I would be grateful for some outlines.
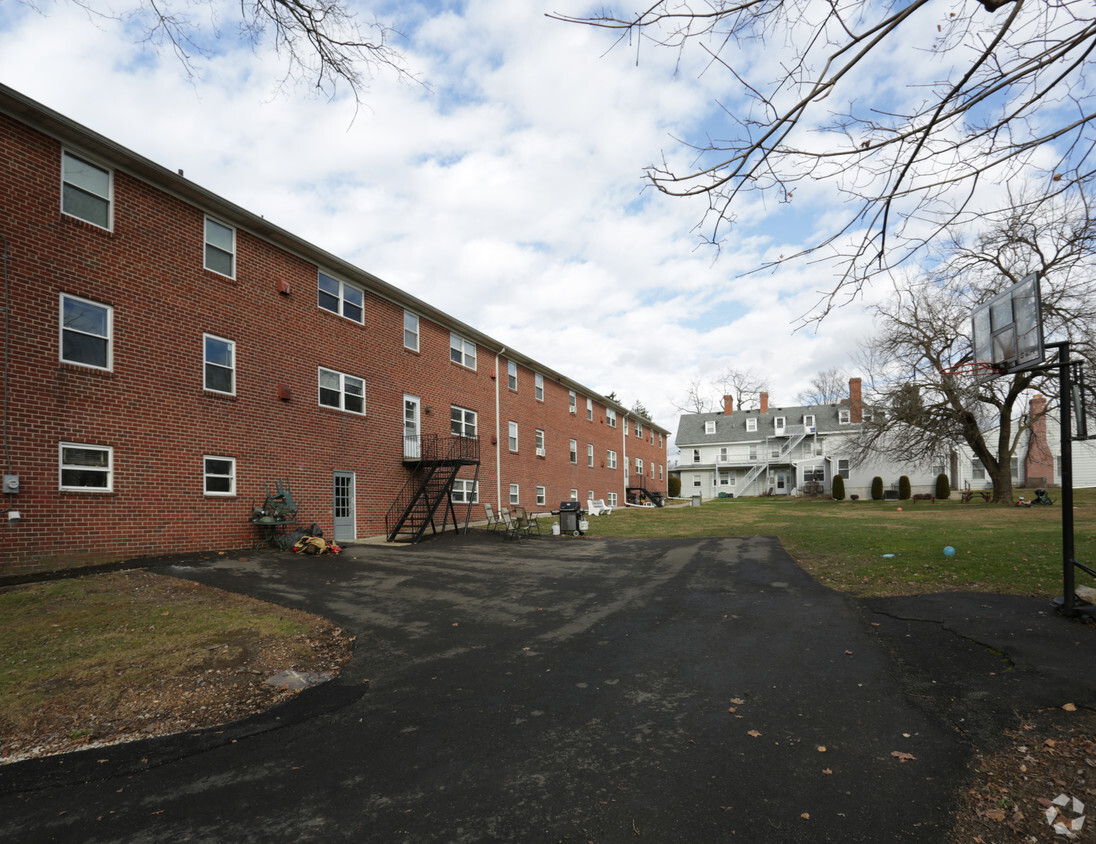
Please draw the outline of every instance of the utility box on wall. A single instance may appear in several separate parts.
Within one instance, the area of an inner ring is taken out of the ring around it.
[[[15,494],[19,492],[19,476],[14,474],[4,474],[2,477],[2,492],[6,494]]]

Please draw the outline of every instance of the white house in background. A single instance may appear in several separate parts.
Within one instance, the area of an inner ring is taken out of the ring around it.
[[[854,465],[850,440],[863,424],[864,412],[861,396],[861,378],[851,378],[849,384],[849,398],[838,404],[770,408],[767,393],[760,394],[760,409],[734,411],[732,396],[724,397],[724,412],[681,415],[675,443],[680,449],[679,470],[682,496],[716,497],[722,493],[734,497],[765,494],[788,495],[813,490],[828,492],[836,475],[844,477],[846,494],[869,498],[872,478],[882,477],[885,490],[895,489],[902,474],[910,478],[912,493],[933,493],[937,475],[950,470],[948,458],[942,457],[934,465],[906,466],[884,459]]]

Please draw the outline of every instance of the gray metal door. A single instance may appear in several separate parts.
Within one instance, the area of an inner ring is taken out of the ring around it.
[[[353,472],[334,471],[334,541],[343,542],[356,539],[355,498],[355,476]]]

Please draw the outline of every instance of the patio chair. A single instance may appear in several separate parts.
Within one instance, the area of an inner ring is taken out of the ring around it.
[[[592,515],[610,515],[612,511],[612,507],[605,504],[604,499],[588,499],[587,504],[587,512]]]
[[[524,536],[528,536],[529,527],[527,524],[523,526],[513,517],[507,508],[500,508],[500,520],[504,528],[503,538],[508,539],[519,539]]]
[[[497,531],[500,527],[500,518],[494,512],[492,507],[488,502],[483,504],[487,518],[487,529],[491,531]]]
[[[530,515],[524,506],[516,505],[514,508],[514,517],[519,528],[524,530],[527,536],[532,535],[534,532],[540,536],[541,531],[537,517],[534,515]]]

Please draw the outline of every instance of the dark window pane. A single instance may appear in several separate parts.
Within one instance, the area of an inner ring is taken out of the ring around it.
[[[207,244],[205,252],[205,264],[206,268],[224,275],[229,276],[233,276],[233,254],[223,251],[214,246]]]
[[[227,477],[213,476],[206,477],[206,492],[231,492],[231,478]]]
[[[108,345],[107,340],[73,332],[65,331],[63,335],[62,348],[62,358],[66,361],[104,368],[108,367]]]
[[[107,336],[108,326],[108,309],[103,306],[70,298],[64,298],[63,327],[67,329],[73,329],[78,331],[103,337]]]
[[[109,228],[109,201],[92,195],[70,185],[65,185],[63,191],[63,209],[66,213],[104,228]]]
[[[321,405],[338,408],[341,406],[340,399],[341,394],[337,391],[321,387],[319,393],[319,400]]]
[[[62,485],[66,487],[74,487],[96,489],[107,489],[108,473],[100,471],[69,469],[64,469],[62,473]]]
[[[228,393],[233,392],[233,374],[232,370],[221,367],[211,364],[207,364],[205,368],[206,378],[206,382],[205,387],[210,390]]]

